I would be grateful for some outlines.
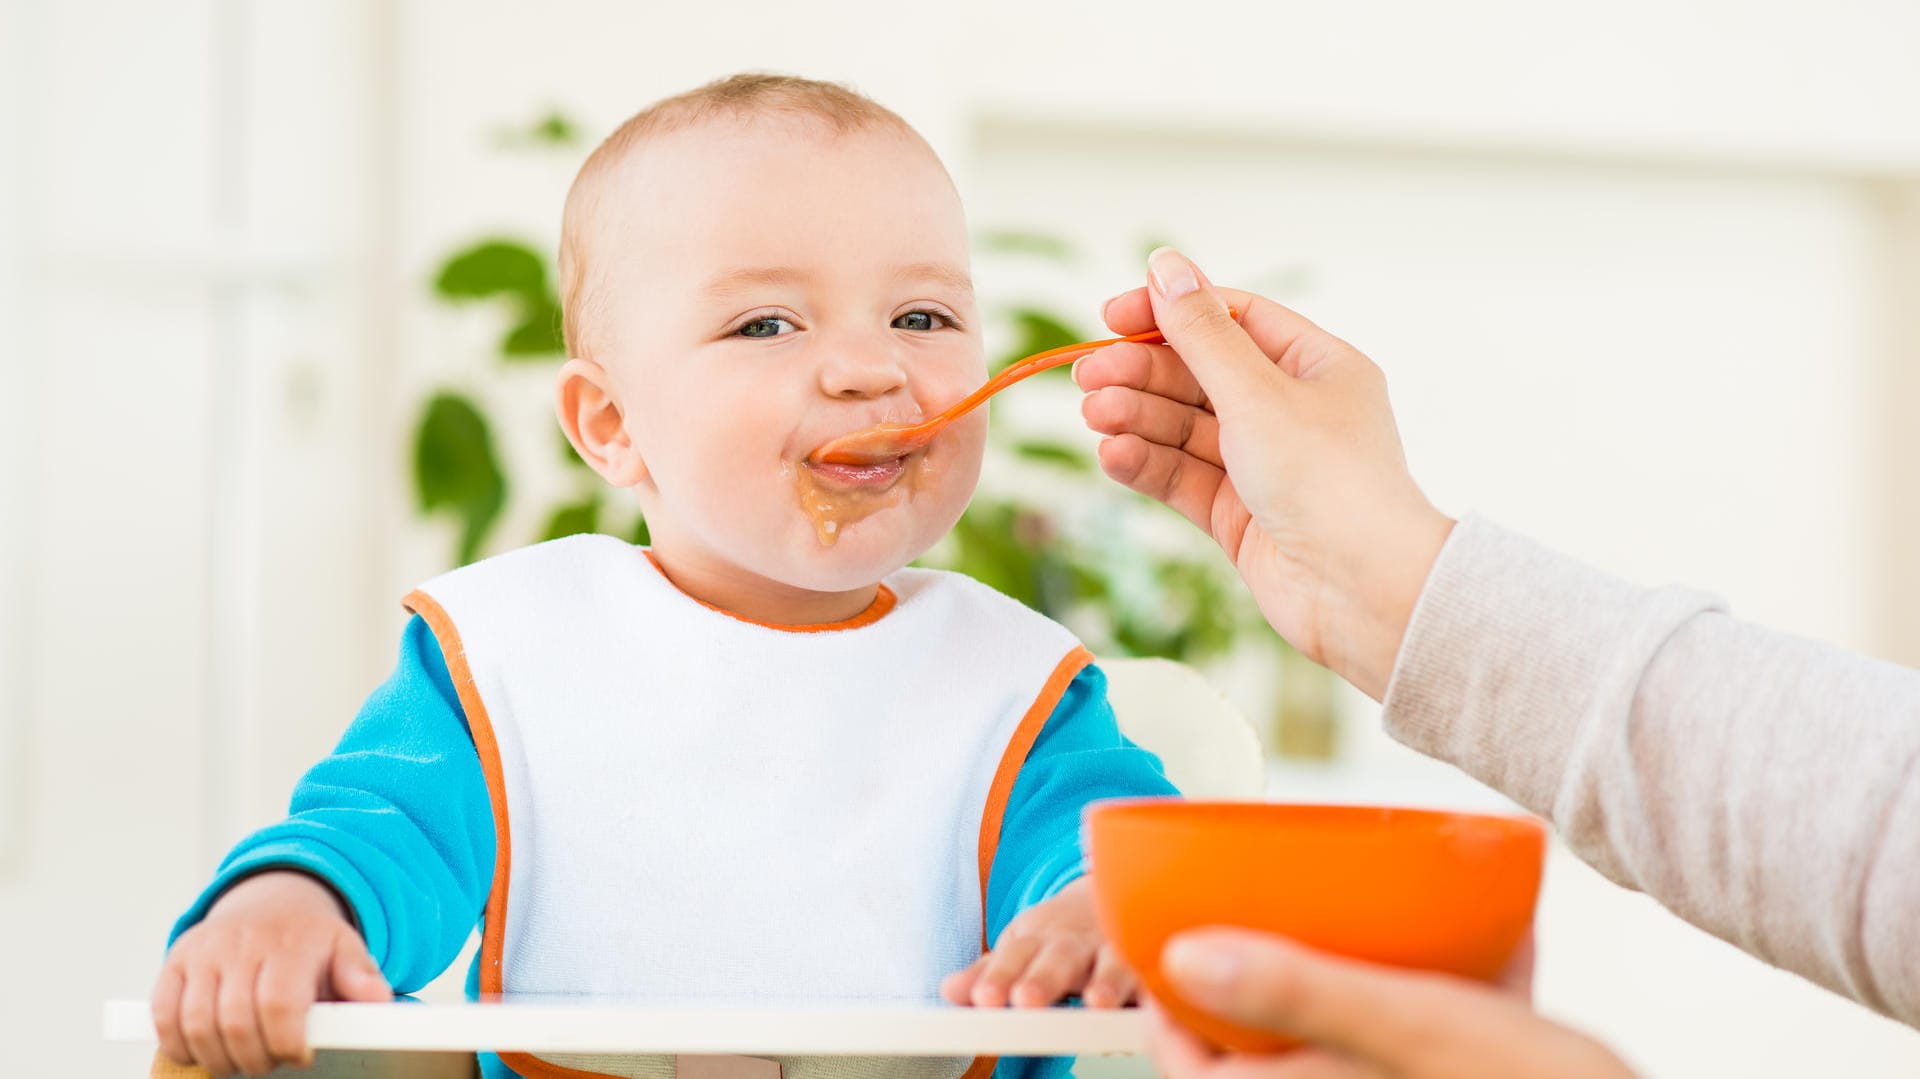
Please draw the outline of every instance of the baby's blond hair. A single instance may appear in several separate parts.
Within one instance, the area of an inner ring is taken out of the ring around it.
[[[569,356],[593,357],[587,324],[598,306],[587,266],[591,252],[592,221],[616,167],[649,138],[719,120],[767,117],[822,123],[833,135],[872,130],[890,131],[918,141],[921,136],[899,115],[845,85],[792,76],[763,73],[740,73],[654,103],[625,121],[588,156],[571,186],[564,208],[558,262],[563,331]]]

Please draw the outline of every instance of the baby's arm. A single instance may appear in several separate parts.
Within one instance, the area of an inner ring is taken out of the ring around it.
[[[388,984],[404,992],[419,988],[445,969],[469,937],[491,882],[495,840],[487,789],[463,714],[433,636],[417,617],[407,626],[397,670],[368,700],[332,755],[311,769],[295,789],[289,817],[245,839],[223,862],[214,880],[177,924],[154,994],[155,1022],[164,1052],[180,1062],[197,1062],[218,1073],[305,1060],[304,1012],[313,999],[385,999]]]
[[[1046,1006],[1077,992],[1090,1007],[1116,1007],[1129,1003],[1136,991],[1135,979],[1101,938],[1094,917],[1081,842],[1081,817],[1084,806],[1105,798],[1177,794],[1155,757],[1123,737],[1106,696],[1106,676],[1092,665],[1076,677],[1047,721],[1023,765],[1010,796],[989,881],[987,911],[992,951],[942,984],[943,995],[952,1003],[982,1006]]]

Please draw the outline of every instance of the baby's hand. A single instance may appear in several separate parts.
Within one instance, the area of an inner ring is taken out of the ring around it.
[[[282,1063],[305,1066],[313,1059],[304,1034],[307,1007],[316,1000],[387,1001],[392,992],[332,892],[314,878],[300,872],[270,871],[243,880],[218,899],[204,920],[175,940],[153,990],[152,1011],[162,1052],[178,1064],[198,1064],[218,1076],[238,1071],[261,1076]]]
[[[1047,900],[1021,913],[1004,929],[995,949],[963,970],[946,978],[941,994],[952,1004],[986,1007],[1045,1007],[1077,992],[1090,1008],[1118,1008],[1131,1002],[1137,994],[1137,979],[1102,937],[1095,922],[1089,882],[1084,876]]]

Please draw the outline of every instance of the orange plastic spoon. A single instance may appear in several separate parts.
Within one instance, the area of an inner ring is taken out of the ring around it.
[[[945,427],[998,392],[1030,376],[1068,363],[1087,353],[1114,344],[1126,342],[1162,343],[1166,338],[1158,329],[1138,334],[1062,346],[1037,353],[1010,364],[981,387],[941,413],[917,424],[882,424],[836,438],[813,450],[808,459],[814,463],[860,465],[878,463],[901,457],[928,444]],[[1238,309],[1229,308],[1230,317],[1238,318]]]

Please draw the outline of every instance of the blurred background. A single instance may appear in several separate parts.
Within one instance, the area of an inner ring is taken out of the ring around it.
[[[16,1074],[137,1075],[149,1051],[99,1043],[100,1001],[146,993],[169,925],[235,838],[270,819],[392,662],[406,588],[460,560],[576,530],[644,535],[635,513],[571,461],[548,417],[555,344],[550,263],[565,186],[596,140],[647,102],[743,68],[849,81],[918,125],[947,160],[969,205],[992,354],[1004,357],[1099,332],[1098,301],[1140,281],[1147,248],[1176,242],[1220,280],[1275,295],[1356,343],[1386,368],[1416,478],[1448,512],[1479,511],[1628,577],[1714,589],[1746,617],[1910,664],[1920,659],[1920,8],[1905,0],[1800,3],[1270,2],[1182,6],[977,3],[949,12],[888,3],[651,5],[611,2],[0,0],[0,921],[13,926],[0,1002],[0,1056]],[[1280,647],[1231,588],[1223,562],[1172,516],[1098,481],[1071,386],[1056,377],[1005,397],[980,501],[929,562],[966,570],[1074,625],[1101,653],[1183,657],[1219,680],[1263,734],[1273,797],[1498,807],[1498,796],[1385,740],[1372,705]],[[1760,965],[1556,853],[1541,917],[1540,1006],[1607,1039],[1648,1076],[1909,1075],[1920,1069],[1920,1037]]]

